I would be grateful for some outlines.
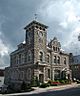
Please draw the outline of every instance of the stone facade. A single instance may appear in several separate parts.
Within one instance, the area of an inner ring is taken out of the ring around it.
[[[13,83],[18,84],[23,82],[24,80],[26,83],[30,83],[33,77],[37,76],[38,80],[41,82],[47,82],[48,80],[63,79],[71,79],[71,72],[69,68],[69,54],[61,50],[61,45],[59,41],[58,41],[56,37],[54,37],[47,45],[47,26],[36,21],[32,21],[31,23],[27,25],[24,29],[26,30],[25,43],[22,43],[18,45],[18,49],[11,53],[10,56],[10,67],[7,67],[5,70],[5,83],[8,84]]]

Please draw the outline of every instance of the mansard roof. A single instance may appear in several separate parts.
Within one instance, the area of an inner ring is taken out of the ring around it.
[[[66,55],[69,56],[69,53],[68,53],[64,51],[64,52],[60,50],[60,54],[62,55]]]
[[[73,64],[80,64],[80,55],[75,55],[77,56],[73,56]]]
[[[17,49],[10,54],[11,55],[16,54],[20,52],[26,50],[24,49],[26,44],[22,43],[21,42],[18,46],[17,44],[18,48],[19,49]]]
[[[32,22],[27,25],[24,29],[26,29],[34,24],[36,24],[43,27],[47,29],[49,27],[37,21],[33,20]]]

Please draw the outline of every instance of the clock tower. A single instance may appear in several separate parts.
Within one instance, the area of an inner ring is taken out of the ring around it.
[[[26,30],[26,39],[25,37],[26,41],[25,39],[26,43],[26,48],[30,49],[28,50],[33,50],[33,64],[37,64],[35,63],[37,62],[39,61],[41,64],[46,62],[46,51],[47,53],[46,47],[47,43],[46,45],[47,41],[47,30],[48,26],[45,25],[36,21],[32,21],[31,23],[27,25],[24,29]]]

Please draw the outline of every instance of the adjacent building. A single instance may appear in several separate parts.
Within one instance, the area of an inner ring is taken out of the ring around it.
[[[70,68],[72,71],[72,79],[75,80],[80,80],[80,55],[72,56],[74,55],[70,54]]]
[[[4,69],[0,69],[0,86],[1,88],[3,84],[4,86]]]
[[[21,84],[24,80],[26,83],[30,83],[33,77],[37,77],[40,83],[49,81],[47,80],[64,79],[71,79],[71,70],[69,68],[69,54],[61,50],[61,45],[57,38],[55,36],[47,45],[47,28],[49,27],[37,21],[33,21],[30,23],[24,28],[26,32],[25,39],[25,43],[22,43],[18,45],[18,49],[11,53],[10,56],[10,67],[7,67],[5,70],[5,84],[16,84],[18,85]]]

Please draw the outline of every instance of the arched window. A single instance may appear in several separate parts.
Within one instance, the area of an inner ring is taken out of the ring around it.
[[[25,52],[25,62],[27,62],[27,52]]]
[[[23,80],[24,80],[24,71],[21,71],[20,74],[20,79]]]
[[[48,78],[50,78],[50,69],[48,69]]]
[[[56,56],[54,56],[54,63],[56,63]]]
[[[57,62],[59,65],[60,63],[60,57],[58,55]]]
[[[16,64],[19,64],[19,55],[17,55],[16,58]]]
[[[21,54],[21,63],[24,63],[24,58],[25,60],[24,55],[24,54]]]
[[[51,56],[47,55],[47,63],[50,63],[50,57]]]
[[[41,62],[42,60],[43,62],[43,52],[40,52],[39,57]]]
[[[28,54],[28,56],[27,60],[30,61],[32,60],[32,54],[30,50],[29,49],[27,56]]]
[[[64,64],[66,64],[66,58],[64,58]]]
[[[21,54],[19,54],[19,64],[21,64]]]
[[[55,52],[55,47],[53,45],[53,49]]]
[[[30,80],[31,80],[31,70],[32,69],[28,68],[27,73],[27,79]]]

